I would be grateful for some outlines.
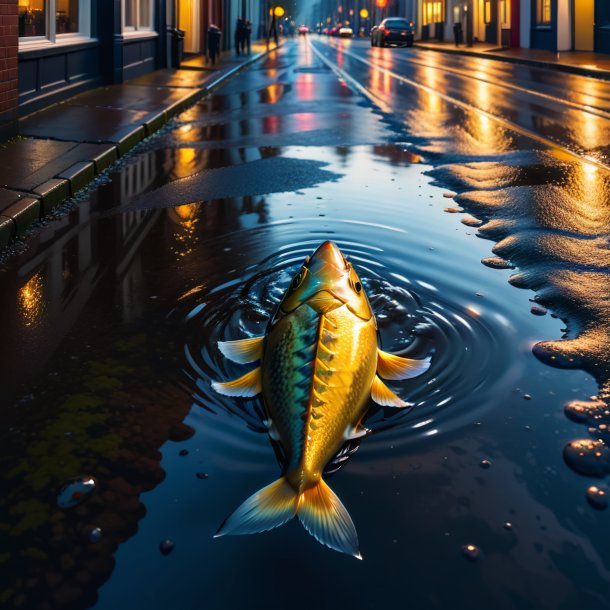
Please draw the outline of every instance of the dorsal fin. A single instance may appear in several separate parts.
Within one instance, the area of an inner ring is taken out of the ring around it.
[[[378,349],[378,355],[377,372],[381,378],[392,380],[403,380],[415,377],[425,372],[430,367],[430,358],[419,360],[411,359],[388,353]]]
[[[412,406],[401,399],[385,385],[378,376],[375,376],[371,389],[371,396],[374,402],[382,406],[403,407]]]
[[[262,352],[264,337],[256,337],[246,339],[231,341],[218,341],[218,347],[222,354],[228,359],[239,364],[244,364],[257,361],[262,358]]]

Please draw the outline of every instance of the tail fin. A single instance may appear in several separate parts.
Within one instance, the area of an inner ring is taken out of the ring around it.
[[[305,529],[321,543],[337,551],[352,555],[357,558],[362,559],[359,549],[357,533],[354,525],[348,512],[339,499],[325,482],[321,478],[319,483],[315,486],[306,490],[302,495],[297,510],[297,514]]]
[[[269,530],[282,525],[297,515],[307,531],[321,543],[333,549],[362,559],[358,547],[358,536],[349,514],[339,499],[323,480],[300,494],[290,485],[284,476],[271,484],[252,495],[227,518],[214,536],[252,534]]]
[[[250,534],[266,531],[281,526],[296,515],[298,494],[288,482],[284,476],[252,495],[231,514],[220,527],[215,536],[229,535]]]

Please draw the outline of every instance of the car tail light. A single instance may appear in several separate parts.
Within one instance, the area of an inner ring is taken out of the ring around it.
[[[382,31],[384,36],[388,36],[390,33],[390,29],[386,28],[381,28],[381,32]]]

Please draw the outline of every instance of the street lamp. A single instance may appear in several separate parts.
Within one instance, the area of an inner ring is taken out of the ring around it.
[[[366,8],[362,8],[359,13],[360,19],[361,20],[360,29],[361,30],[363,35],[365,35],[366,30],[364,25],[363,27],[362,22],[368,22],[369,12]]]

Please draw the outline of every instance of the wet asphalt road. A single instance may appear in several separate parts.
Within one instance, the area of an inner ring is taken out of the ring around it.
[[[0,552],[0,600],[10,608],[175,608],[284,608],[386,608],[409,604],[420,608],[531,609],[604,608],[610,576],[607,512],[590,506],[585,491],[610,473],[605,422],[609,383],[607,173],[568,154],[579,142],[602,163],[605,152],[584,141],[584,129],[561,119],[559,103],[506,88],[510,70],[523,90],[539,78],[546,94],[554,96],[575,77],[476,60],[479,78],[457,74],[469,70],[469,60],[451,57],[435,68],[442,55],[402,49],[371,49],[362,43],[311,39],[291,42],[191,108],[133,152],[57,218],[33,234],[17,254],[4,261],[0,280],[3,384],[0,526],[8,544]],[[237,376],[241,367],[227,363],[216,349],[216,341],[259,335],[305,256],[326,238],[335,240],[356,266],[377,316],[383,348],[433,358],[425,376],[392,387],[417,406],[410,413],[373,407],[364,422],[373,432],[329,481],[350,512],[359,532],[363,562],[321,548],[296,522],[259,536],[212,539],[218,525],[246,496],[278,477],[278,464],[261,421],[260,403],[215,396],[209,381]],[[77,475],[94,475],[98,488],[84,503],[69,509],[57,507],[57,490]],[[477,104],[520,125],[517,131],[474,109]],[[159,543],[168,538],[176,544],[169,556],[159,553]],[[562,409],[572,400],[581,401],[568,420]],[[583,443],[564,457],[565,446],[579,436]],[[470,543],[479,549],[478,556],[461,548]]]
[[[388,111],[409,117],[409,112],[417,112],[423,97],[437,99],[465,110],[476,109],[500,125],[531,136],[541,144],[546,142],[607,166],[610,162],[610,114],[607,109],[610,98],[610,82],[531,66],[410,48],[371,48],[368,41],[315,38],[314,43],[326,57],[352,77],[377,101]],[[446,130],[454,131],[455,127],[446,117],[431,118],[435,124],[425,126],[437,130],[438,137]],[[479,145],[485,146],[485,134],[479,135]],[[495,153],[502,143],[494,142]],[[454,138],[459,148],[464,145]],[[412,133],[417,136],[417,127]],[[444,147],[441,152],[450,152]]]

